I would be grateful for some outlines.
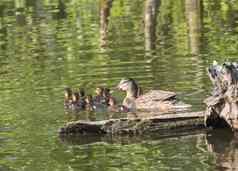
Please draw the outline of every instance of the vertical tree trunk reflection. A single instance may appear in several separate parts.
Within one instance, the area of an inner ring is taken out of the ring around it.
[[[58,10],[59,10],[57,14],[57,18],[59,19],[63,19],[67,17],[66,8],[65,2],[63,0],[59,0],[58,3]]]
[[[17,25],[22,26],[26,25],[26,21],[25,12],[24,13],[25,9],[25,0],[15,0],[15,9],[16,21]]]
[[[189,43],[191,51],[192,54],[196,54],[200,53],[201,43],[201,34],[202,16],[202,0],[185,0],[185,9],[186,17],[188,25],[189,35]]]
[[[146,51],[150,50],[154,50],[155,49],[156,39],[156,25],[157,13],[160,0],[146,0],[145,4],[144,19],[145,25],[144,29],[145,39],[145,49]]]
[[[101,0],[100,3],[100,46],[102,47],[106,46],[107,41],[107,37],[108,27],[109,21],[110,11],[112,7],[112,4],[113,0]]]
[[[6,45],[5,41],[6,43],[6,38],[8,37],[7,32],[7,28],[5,24],[5,20],[4,15],[5,11],[5,7],[4,5],[0,5],[0,51],[4,49],[6,49]]]
[[[225,130],[215,130],[217,131],[213,131],[207,138],[208,151],[216,154],[216,166],[218,169],[219,170],[237,170],[238,168],[238,151],[237,147],[238,139],[238,134],[236,133],[233,134],[231,131]]]

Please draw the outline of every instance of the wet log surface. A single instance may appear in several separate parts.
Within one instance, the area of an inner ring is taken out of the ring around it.
[[[205,113],[205,122],[207,126],[214,127],[214,128],[219,127],[229,127],[234,130],[238,130],[238,74],[238,65],[235,63],[225,63],[221,65],[218,65],[215,61],[214,64],[208,68],[208,73],[214,87],[212,92],[212,96],[209,97],[204,101],[207,106]]]
[[[199,112],[189,112],[173,114],[154,115],[150,117],[136,118],[129,118],[113,119],[98,121],[82,121],[70,122],[61,128],[60,128],[59,132],[61,135],[66,134],[64,135],[77,134],[141,134],[154,132],[161,133],[169,131],[189,130],[201,128],[204,128],[204,112],[203,111]]]

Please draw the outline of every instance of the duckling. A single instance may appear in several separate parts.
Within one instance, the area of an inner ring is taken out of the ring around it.
[[[72,95],[72,103],[71,103],[69,108],[73,110],[78,110],[76,111],[80,110],[84,110],[85,108],[85,104],[86,106],[84,99],[81,99],[80,96],[78,92],[74,92]]]
[[[85,98],[85,90],[82,88],[79,89],[79,94],[81,99],[84,98]]]
[[[69,108],[70,104],[71,106],[72,100],[72,89],[68,87],[67,86],[64,90],[64,106],[65,108]]]
[[[102,87],[97,87],[95,91],[96,95],[93,99],[94,103],[101,104],[102,104],[106,101],[105,100],[103,96],[103,94],[104,88]]]
[[[86,105],[85,96],[85,90],[82,88],[80,88],[79,91],[79,96],[80,100],[79,98],[79,103],[84,109]]]
[[[138,86],[138,85],[134,79],[130,78],[128,79],[122,79],[118,85],[118,89],[126,92],[126,96],[124,99],[122,105],[131,110],[135,111],[135,109],[146,110],[150,110],[148,111],[154,110],[162,112],[166,112],[186,110],[192,106],[183,103],[179,104],[176,101],[176,93],[167,91],[157,90],[152,90],[147,93],[143,95],[140,94],[141,89]]]
[[[111,112],[119,112],[119,107],[118,107],[113,99],[109,98],[108,101],[108,111]]]
[[[96,91],[96,97],[95,95],[92,99],[91,97],[93,96],[89,95],[91,96],[88,96],[87,102],[88,100],[88,105],[90,104],[91,107],[90,107],[92,110],[92,107],[95,112],[103,112],[107,111],[107,107],[108,107],[106,103],[106,100],[103,95],[104,88],[102,87],[97,87],[95,93]]]
[[[116,105],[116,101],[114,97],[112,97],[111,92],[109,88],[104,88],[103,92],[103,96],[105,101],[104,104],[106,104],[108,106],[115,106]]]
[[[79,93],[78,92],[74,92],[72,95],[72,102],[70,106],[71,109],[78,109],[79,95]]]
[[[103,95],[104,99],[102,101],[103,103],[101,104],[105,105],[103,104],[107,105],[107,111],[111,112],[115,112],[124,113],[135,111],[133,109],[133,107],[125,105],[117,105],[116,99],[111,95],[111,90],[108,88],[104,88],[102,89],[103,91]],[[141,88],[140,91],[141,93]]]
[[[114,99],[112,98],[110,98],[108,102],[108,106],[109,104],[108,109],[109,112],[124,113],[130,112],[130,109],[123,105],[118,105],[116,104]]]
[[[94,111],[94,104],[92,95],[87,95],[85,99],[86,105],[85,104],[85,109],[88,111]]]

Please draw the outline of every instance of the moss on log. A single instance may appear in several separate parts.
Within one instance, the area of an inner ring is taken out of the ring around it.
[[[198,128],[204,128],[204,112],[191,112],[189,113],[166,114],[150,117],[142,118],[129,118],[113,119],[98,121],[79,121],[67,123],[64,127],[60,128],[59,133],[62,134],[141,134],[149,132],[162,132],[170,130],[175,130],[173,131],[182,130],[188,130]]]

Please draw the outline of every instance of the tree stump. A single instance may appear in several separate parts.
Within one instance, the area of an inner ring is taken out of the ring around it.
[[[215,62],[214,61],[213,65],[208,68],[208,74],[212,82],[214,87],[212,93],[213,94],[204,101],[206,105],[205,118],[206,125],[209,126],[216,128],[217,127],[229,127],[234,130],[238,130],[238,74],[238,65],[235,63],[225,63],[221,65],[219,65]]]

